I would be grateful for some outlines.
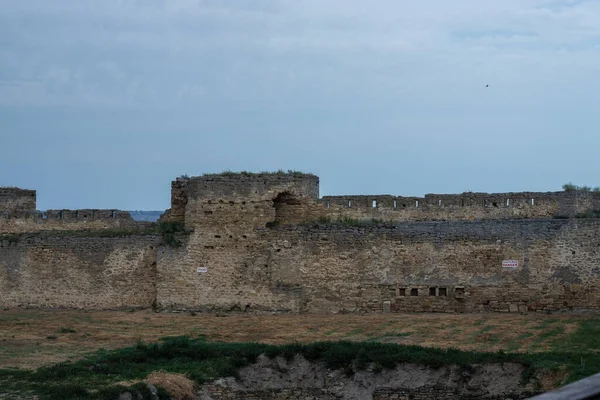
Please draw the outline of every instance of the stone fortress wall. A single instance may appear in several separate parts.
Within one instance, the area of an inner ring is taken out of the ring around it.
[[[600,209],[600,193],[571,191],[567,192],[556,192],[483,193],[467,192],[458,195],[438,194],[428,194],[424,197],[378,196],[325,196],[319,201],[327,210],[327,215],[339,217],[362,218],[368,217],[390,221],[426,221],[496,219],[541,218],[572,217],[592,209]]]
[[[154,304],[156,297],[156,253],[161,238],[135,232],[151,225],[134,221],[128,212],[117,210],[50,210],[43,212],[36,210],[36,191],[13,188],[0,188],[0,307],[78,308],[95,309],[132,308],[149,308]]]
[[[20,306],[42,308],[122,309],[127,308],[150,308],[156,299],[156,252],[160,239],[152,236],[98,237],[59,236],[36,234],[27,234],[18,241],[11,243],[0,240],[0,307],[11,308]]]
[[[15,233],[16,224],[0,227],[0,290],[10,290],[10,295],[0,297],[0,306],[18,306],[105,308],[154,305],[159,308],[216,311],[341,312],[480,312],[484,311],[521,312],[600,308],[600,218],[576,218],[600,207],[600,194],[588,192],[516,193],[491,194],[429,195],[422,198],[390,196],[319,196],[319,177],[308,174],[224,174],[176,179],[172,184],[172,205],[161,221],[183,224],[188,232],[179,248],[163,245],[159,236],[125,236],[121,238],[71,237],[63,242],[44,236],[54,223],[42,222],[16,242],[2,241],[1,234]],[[78,229],[105,229],[78,220],[62,224]],[[82,298],[92,287],[83,282],[96,282],[96,301]],[[100,221],[115,219],[111,210],[96,212]],[[70,292],[69,296],[60,295],[58,287]],[[55,287],[55,291],[42,291],[41,286]],[[100,252],[104,256],[91,259],[89,255]]]
[[[600,198],[596,193],[579,192],[434,195],[417,198],[386,196],[340,196],[319,198],[317,176],[226,176],[218,175],[176,180],[172,191],[178,210],[171,213],[193,230],[187,246],[160,258],[158,263],[157,302],[163,308],[274,310],[289,312],[424,311],[452,312],[556,310],[574,308],[597,308],[600,304],[596,294],[600,279],[598,220],[573,217],[595,208]],[[517,261],[517,268],[506,268],[503,261]]]
[[[133,220],[129,212],[113,209],[106,210],[94,209],[68,210],[48,210],[44,212],[36,210],[36,191],[16,188],[0,188],[0,233],[23,233],[50,230],[79,230],[102,229],[133,227],[141,225]]]

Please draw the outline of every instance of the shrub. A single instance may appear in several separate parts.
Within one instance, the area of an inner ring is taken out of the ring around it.
[[[158,227],[159,232],[163,240],[163,244],[173,247],[177,247],[181,246],[180,237],[186,233],[184,223],[179,221],[168,221],[166,222],[159,222]]]
[[[596,192],[594,193],[600,192],[600,187],[596,186],[597,187],[591,187],[586,185],[580,186],[574,184],[570,182],[568,183],[563,185],[562,187],[564,191],[570,191],[591,192]]]
[[[590,210],[583,213],[580,213],[576,215],[576,218],[600,218],[600,210]]]
[[[19,242],[21,238],[22,235],[20,234],[7,234],[5,235],[0,235],[0,242],[4,241],[8,241],[9,244],[14,244]]]

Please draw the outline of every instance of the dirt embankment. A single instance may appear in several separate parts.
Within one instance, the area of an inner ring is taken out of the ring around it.
[[[375,364],[364,370],[349,375],[343,370],[330,370],[321,362],[311,362],[300,356],[288,361],[280,357],[273,359],[261,356],[255,364],[241,369],[237,378],[222,378],[201,388],[199,399],[206,400],[261,399],[345,399],[349,400],[376,399],[382,400],[411,398],[422,400],[447,399],[524,399],[537,392],[533,383],[523,385],[520,380],[525,367],[514,363],[474,365],[468,368],[451,365],[436,369],[414,364],[401,364],[391,370],[379,370]]]

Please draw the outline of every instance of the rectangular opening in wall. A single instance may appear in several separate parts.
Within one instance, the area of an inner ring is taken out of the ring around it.
[[[326,208],[330,208],[330,200],[327,200],[326,203]]]
[[[465,206],[465,202],[464,199],[461,199],[461,207],[464,207]]]
[[[411,288],[410,295],[413,296],[418,296],[418,290],[417,288],[413,288],[412,290]]]
[[[429,290],[429,295],[432,296],[436,296],[436,288],[434,287],[430,287]]]
[[[373,200],[372,203],[372,208],[376,208],[377,206],[377,200]]]
[[[439,296],[447,296],[447,288],[439,288]]]
[[[393,203],[393,208],[397,208],[397,200],[394,200]]]
[[[531,206],[534,206],[535,204],[535,199],[532,198],[531,201]]]
[[[417,199],[415,202],[415,207],[418,208],[419,208],[419,202]]]
[[[403,297],[406,296],[406,288],[399,288],[399,296]]]
[[[455,290],[455,297],[458,298],[463,298],[465,294],[465,289],[462,287],[456,287]]]
[[[509,207],[510,205],[510,199],[506,199],[506,206]]]
[[[440,200],[442,199],[438,200],[438,206],[441,207],[442,205],[442,200]]]
[[[350,208],[351,206],[351,200],[348,200],[347,203],[347,207]]]
[[[483,203],[484,203],[484,207],[488,207],[489,206],[489,202],[486,198]]]

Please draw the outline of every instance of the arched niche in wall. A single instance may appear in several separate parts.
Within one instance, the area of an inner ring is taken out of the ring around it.
[[[286,191],[278,194],[273,200],[273,206],[275,210],[275,220],[271,223],[269,225],[292,223],[296,223],[303,220],[305,209],[305,205],[301,198],[294,194]]]

